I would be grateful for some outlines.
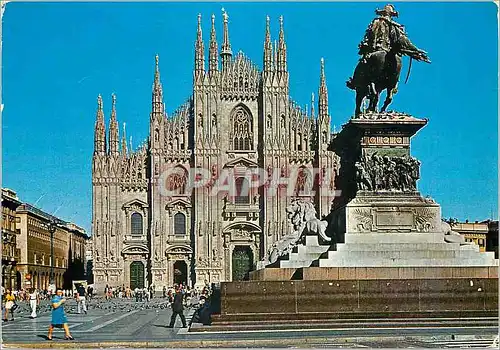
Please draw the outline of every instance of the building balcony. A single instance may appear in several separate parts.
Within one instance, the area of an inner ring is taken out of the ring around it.
[[[247,217],[248,220],[258,220],[260,213],[260,208],[259,204],[247,204],[237,203],[239,204],[231,203],[226,203],[226,204],[223,210],[223,215],[225,219],[230,219],[238,217]]]

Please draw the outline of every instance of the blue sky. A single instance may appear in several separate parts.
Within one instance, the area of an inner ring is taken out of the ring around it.
[[[338,129],[354,112],[354,93],[345,87],[345,82],[352,73],[358,58],[357,46],[377,7],[382,7],[385,3],[363,3],[8,3],[3,20],[3,86],[2,147],[3,186],[15,189],[22,200],[32,203],[51,213],[58,209],[57,215],[89,229],[91,221],[91,164],[97,94],[102,94],[108,123],[112,92],[116,93],[118,121],[127,123],[127,135],[132,137],[135,146],[147,137],[155,53],[160,54],[160,67],[167,113],[171,113],[191,95],[197,16],[201,12],[205,46],[208,50],[210,15],[215,13],[219,46],[222,38],[221,7],[229,13],[230,38],[233,52],[242,51],[261,68],[266,14],[271,18],[272,40],[277,39],[280,15],[284,15],[291,97],[301,105],[310,104],[311,92],[317,92],[319,81],[319,61],[324,56],[332,122]],[[497,216],[498,65],[497,8],[493,3],[426,3],[394,3],[400,13],[399,22],[405,25],[410,38],[416,45],[429,52],[433,64],[414,62],[408,84],[402,82],[391,108],[431,119],[413,140],[412,152],[422,163],[419,191],[441,203],[443,216],[474,220]],[[403,80],[409,64],[405,59],[402,74]]]

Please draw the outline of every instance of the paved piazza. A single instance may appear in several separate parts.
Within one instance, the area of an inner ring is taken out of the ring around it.
[[[231,331],[212,330],[204,331],[199,327],[181,328],[180,318],[176,322],[176,329],[167,328],[170,319],[171,311],[164,298],[154,298],[149,302],[137,302],[125,299],[113,299],[109,301],[102,299],[95,299],[90,302],[88,314],[77,314],[76,303],[73,299],[68,302],[66,309],[71,331],[75,338],[74,342],[65,341],[63,331],[56,329],[53,336],[54,340],[50,342],[45,339],[51,316],[48,301],[43,301],[37,319],[29,319],[28,305],[22,301],[14,321],[4,322],[2,326],[2,341],[4,348],[83,347],[90,348],[126,346],[141,348],[154,347],[276,347],[343,348],[376,348],[397,347],[401,348],[420,347],[428,348],[489,347],[498,331],[498,319],[492,321],[489,327],[483,320],[480,324],[470,320],[461,327],[444,323],[438,327],[434,325],[414,327],[402,327],[396,324],[376,326],[376,322],[367,328],[345,324],[341,327],[334,327],[319,329],[289,329],[285,326],[275,327],[262,331],[253,331],[249,330]],[[188,309],[184,311],[189,323],[194,310]]]
[[[164,299],[157,298],[147,302],[137,302],[133,299],[113,299],[109,301],[101,299],[95,299],[89,302],[87,314],[78,314],[75,300],[70,300],[65,308],[71,332],[76,339],[82,341],[102,340],[119,341],[141,341],[154,339],[163,340],[169,340],[180,331],[186,333],[187,329],[176,328],[172,329],[167,328],[171,314],[171,310]],[[50,308],[48,301],[43,301],[37,319],[30,319],[27,304],[21,301],[21,310],[16,315],[15,321],[4,322],[2,326],[3,342],[34,341],[44,340],[51,318]],[[54,333],[54,341],[64,339],[64,331],[56,329]],[[185,315],[192,315],[194,310],[186,310]],[[176,323],[176,327],[182,327],[179,317]]]

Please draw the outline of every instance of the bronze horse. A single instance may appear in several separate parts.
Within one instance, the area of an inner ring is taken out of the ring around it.
[[[387,89],[387,94],[381,112],[385,111],[393,99],[393,95],[397,92],[397,86],[399,79],[402,66],[402,55],[406,55],[410,57],[410,70],[411,68],[411,59],[431,63],[425,51],[416,48],[408,39],[405,34],[400,32],[397,28],[391,28],[390,34],[391,48],[388,52],[382,50],[369,54],[364,58],[360,60],[355,69],[353,77],[346,83],[348,87],[356,91],[356,105],[355,116],[361,115],[361,106],[365,98],[369,98],[368,112],[377,112],[378,104],[381,92]]]

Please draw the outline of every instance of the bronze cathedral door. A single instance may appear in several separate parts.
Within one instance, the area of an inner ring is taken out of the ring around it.
[[[253,270],[253,254],[249,246],[236,246],[233,251],[232,258],[232,281],[238,281],[249,280],[249,272]]]
[[[144,288],[144,264],[140,261],[135,261],[131,263],[130,268],[130,287],[133,291],[136,288]]]

